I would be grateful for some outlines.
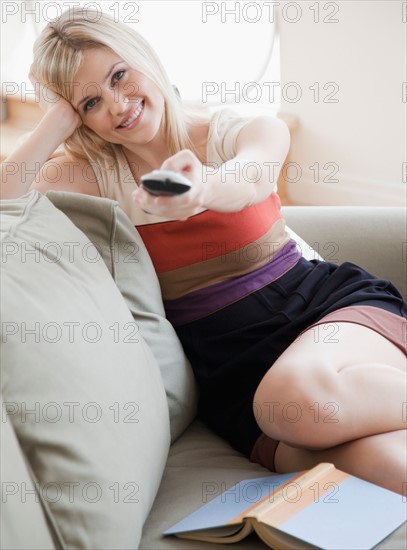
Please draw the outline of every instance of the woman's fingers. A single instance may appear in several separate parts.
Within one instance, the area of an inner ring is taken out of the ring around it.
[[[149,193],[145,189],[139,188],[133,192],[133,199],[140,207],[143,211],[157,216],[184,221],[202,210],[203,185],[202,178],[202,171],[203,165],[192,151],[185,149],[178,152],[165,160],[159,169],[174,171],[183,174],[191,183],[191,189],[186,192],[179,195],[167,196],[154,196]]]
[[[200,209],[199,202],[193,190],[178,196],[153,196],[145,190],[139,187],[132,195],[134,200],[144,212],[154,215],[172,219],[185,220],[197,213]]]
[[[193,183],[202,178],[202,164],[193,152],[187,149],[185,149],[178,152],[165,160],[161,166],[161,169],[166,170],[171,170],[179,172],[186,177]]]

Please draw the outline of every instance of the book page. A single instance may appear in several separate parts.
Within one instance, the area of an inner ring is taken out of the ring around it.
[[[254,526],[254,530],[262,541],[275,550],[291,548],[297,550],[309,550],[316,547],[297,538],[280,531],[267,525],[255,522]]]
[[[238,542],[250,534],[253,530],[251,520],[238,525],[231,526],[227,525],[219,528],[207,529],[201,531],[197,530],[180,533],[176,533],[176,537],[191,540],[197,540],[206,541],[214,543],[231,543]]]

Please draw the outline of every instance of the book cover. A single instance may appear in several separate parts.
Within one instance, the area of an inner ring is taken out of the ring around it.
[[[407,506],[405,497],[336,469],[332,464],[321,464],[306,472],[294,473],[244,480],[221,494],[165,531],[163,535],[173,535],[215,542],[234,542],[243,538],[254,529],[265,542],[274,548],[297,547],[295,541],[304,542],[308,545],[324,549],[351,550],[372,548],[407,520]]]

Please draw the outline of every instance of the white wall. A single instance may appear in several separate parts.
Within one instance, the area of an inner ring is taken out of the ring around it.
[[[218,108],[231,106],[243,114],[255,114],[265,112],[277,112],[280,98],[277,92],[271,104],[270,99],[270,88],[263,81],[279,81],[278,44],[276,39],[273,58],[265,71],[274,32],[274,12],[261,2],[171,1],[148,1],[124,2],[101,0],[95,2],[86,0],[30,1],[3,0],[1,4],[1,74],[4,92],[31,90],[28,74],[32,58],[32,46],[36,36],[47,23],[75,5],[107,13],[117,21],[124,21],[142,34],[152,45],[161,59],[173,83],[177,85],[184,100]],[[34,94],[27,93],[27,97],[34,98]],[[234,103],[240,100],[240,105]]]
[[[406,175],[401,173],[406,166],[406,99],[402,100],[402,83],[406,81],[406,23],[401,14],[407,3],[399,1],[357,1],[339,0],[335,2],[319,2],[319,22],[314,22],[316,2],[281,2],[278,21],[280,33],[282,87],[291,81],[297,84],[287,87],[282,98],[282,110],[298,115],[300,126],[292,139],[291,160],[296,163],[288,173],[287,192],[290,199],[303,204],[406,205]],[[309,89],[315,82],[319,86],[320,98],[314,97],[314,91]],[[302,97],[294,103],[295,93],[301,88]],[[331,98],[337,103],[327,102],[329,92],[334,92]],[[338,19],[337,23],[327,23],[323,19]],[[323,86],[334,82],[324,91]]]
[[[178,84],[184,99],[202,99],[202,87],[213,82],[219,91],[206,98],[216,108],[229,106],[248,115],[277,112],[281,99],[281,110],[299,116],[299,129],[293,134],[291,159],[294,164],[286,174],[289,199],[301,204],[406,204],[406,175],[401,175],[406,158],[406,103],[402,101],[402,82],[406,82],[406,24],[402,18],[402,9],[407,3],[399,0],[327,1],[209,2],[167,1],[120,2],[101,1],[90,3],[134,25],[156,48],[174,83]],[[27,78],[36,22],[40,29],[49,19],[58,15],[57,2],[27,2],[35,14],[24,14],[23,1],[2,1],[1,76],[3,82],[15,83],[15,89],[31,88]],[[272,60],[262,77],[258,78],[266,59],[274,30],[274,13],[277,14],[280,37]],[[234,88],[244,92],[239,105],[225,103],[235,98],[225,92]],[[337,103],[327,103],[330,91]],[[252,101],[253,93],[260,93],[259,101]],[[257,90],[249,84],[258,77]],[[294,101],[298,89],[303,93],[298,101]],[[79,0],[80,5],[89,5],[89,1]],[[276,58],[280,44],[281,61]],[[244,94],[246,89],[252,92],[251,98]],[[61,1],[61,9],[71,2]],[[320,98],[314,97],[319,86]],[[315,20],[319,8],[319,23]],[[281,87],[285,92],[280,100]],[[270,101],[274,89],[274,102]]]

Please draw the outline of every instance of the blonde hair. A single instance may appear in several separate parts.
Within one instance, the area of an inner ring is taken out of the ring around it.
[[[195,149],[187,133],[187,122],[197,118],[198,111],[183,109],[177,94],[177,89],[173,87],[161,62],[150,44],[137,32],[128,25],[115,21],[111,16],[100,11],[78,8],[64,12],[58,19],[47,24],[34,44],[34,59],[31,70],[37,79],[45,85],[51,87],[64,98],[71,102],[73,98],[75,76],[83,60],[83,51],[87,49],[105,47],[109,48],[135,69],[147,76],[158,86],[164,97],[164,109],[163,122],[166,141],[171,155],[184,148]],[[69,157],[84,158],[92,165],[101,169],[100,176],[104,179],[108,177],[108,173],[113,169],[117,178],[120,170],[118,163],[118,149],[122,150],[121,146],[106,141],[83,124],[65,141],[64,148]]]

